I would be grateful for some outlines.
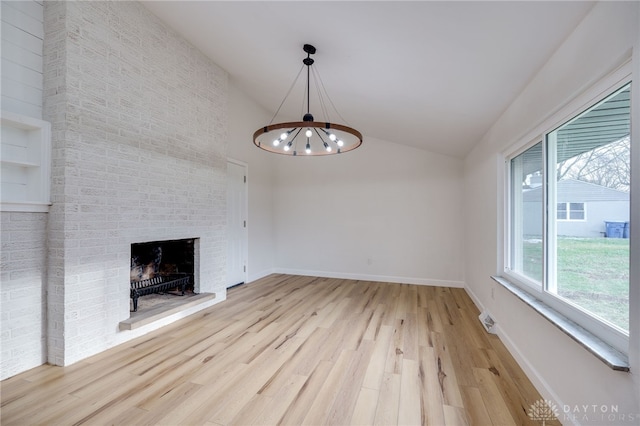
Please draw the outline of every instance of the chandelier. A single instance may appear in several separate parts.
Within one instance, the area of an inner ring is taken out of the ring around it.
[[[310,56],[316,52],[316,48],[309,44],[305,44],[302,49],[307,53],[307,57],[303,59],[303,65],[289,90],[269,124],[255,131],[253,137],[254,144],[258,147],[269,152],[295,156],[318,156],[344,153],[358,148],[362,143],[362,133],[348,126],[329,122],[328,106],[330,105],[335,113],[340,116],[330,99],[316,69],[311,70],[314,60]],[[273,123],[299,78],[305,65],[307,69],[307,78],[305,92],[303,98],[303,106],[306,100],[306,112],[300,121]],[[321,110],[326,118],[326,121],[316,121],[310,111],[310,93],[312,76],[318,96],[318,102]]]

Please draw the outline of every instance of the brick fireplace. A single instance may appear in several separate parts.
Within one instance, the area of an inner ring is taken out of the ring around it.
[[[45,2],[44,73],[44,119],[52,123],[52,206],[48,215],[47,348],[49,363],[67,365],[150,331],[164,324],[154,324],[132,331],[119,331],[118,323],[130,317],[131,244],[153,241],[173,241],[191,239],[200,261],[192,264],[196,292],[216,293],[216,302],[225,299],[226,233],[227,74],[136,2]]]

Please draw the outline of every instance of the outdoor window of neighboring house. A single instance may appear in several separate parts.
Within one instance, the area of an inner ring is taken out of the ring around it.
[[[563,203],[557,203],[557,220],[581,221],[585,221],[585,203],[570,203],[567,202]]]
[[[630,102],[631,84],[628,80],[607,91],[605,95],[594,98],[590,107],[575,111],[576,116],[542,132],[541,136],[507,157],[507,213],[505,260],[505,276],[537,298],[623,352],[628,351],[629,311],[629,232],[614,234],[622,238],[605,237],[611,218],[617,218],[613,225],[629,230],[629,195],[631,183],[630,158],[630,131],[631,125]],[[571,191],[573,198],[583,195],[590,204],[590,215],[586,216],[586,202],[558,202]]]

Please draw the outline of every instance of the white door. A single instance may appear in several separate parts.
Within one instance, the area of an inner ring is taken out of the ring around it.
[[[247,166],[233,162],[228,162],[227,173],[228,180],[227,203],[228,240],[227,269],[227,288],[236,285],[246,282],[247,231],[247,194],[246,175]]]

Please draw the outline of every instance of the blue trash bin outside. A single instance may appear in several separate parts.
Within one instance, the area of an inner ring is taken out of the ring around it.
[[[624,238],[625,222],[611,222],[605,221],[606,237],[609,238]]]

